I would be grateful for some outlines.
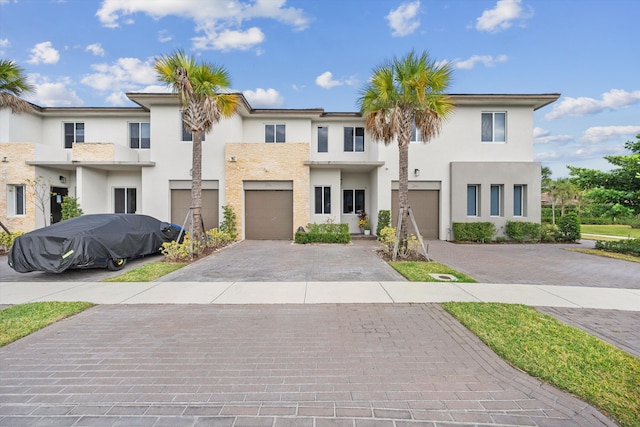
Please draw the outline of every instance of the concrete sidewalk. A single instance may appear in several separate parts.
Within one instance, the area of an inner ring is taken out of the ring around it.
[[[391,282],[366,282],[132,282],[126,283],[88,282],[5,282],[0,284],[0,305],[17,304],[38,301],[86,301],[98,304],[310,304],[336,303],[434,303],[452,301],[466,301],[516,303],[534,306],[623,310],[628,311],[640,311],[640,289],[510,284],[467,283]]]

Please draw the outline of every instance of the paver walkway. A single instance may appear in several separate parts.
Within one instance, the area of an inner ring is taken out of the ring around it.
[[[319,305],[220,306],[204,305],[100,305],[0,349],[0,425],[5,426],[276,426],[355,426],[398,427],[411,424],[430,426],[460,425],[541,426],[612,426],[616,425],[585,403],[536,380],[506,364],[436,304],[327,304]]]

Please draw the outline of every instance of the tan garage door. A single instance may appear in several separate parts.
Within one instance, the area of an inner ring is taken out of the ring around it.
[[[205,231],[219,226],[218,220],[219,220],[218,190],[208,189],[202,189],[202,211],[201,209]],[[178,225],[182,226],[191,205],[191,190],[183,189],[171,189],[171,222]],[[190,222],[188,221],[185,227],[189,230]]]
[[[293,234],[293,190],[245,190],[245,238],[251,240],[292,240]]]
[[[439,239],[439,190],[409,190],[409,202],[417,224],[421,234],[425,239]],[[398,211],[398,190],[392,190],[392,222],[394,227],[396,227]],[[413,227],[410,222],[409,229],[413,233]]]

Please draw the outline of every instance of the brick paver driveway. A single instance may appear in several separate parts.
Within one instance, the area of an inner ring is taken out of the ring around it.
[[[298,306],[116,305],[96,307],[0,349],[0,425],[5,426],[292,426],[367,426],[390,427],[422,422],[424,426],[464,425],[537,426],[614,426],[612,422],[583,402],[511,368],[437,305],[349,305]]]

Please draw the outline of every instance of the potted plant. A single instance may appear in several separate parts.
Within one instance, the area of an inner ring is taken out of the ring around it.
[[[367,218],[365,218],[363,227],[365,236],[366,235],[370,235],[371,229],[370,224],[370,220],[367,216]]]
[[[370,224],[369,219],[365,211],[363,210],[359,212],[358,213],[359,220],[358,222],[358,226],[363,234],[365,229],[369,229],[370,231]],[[366,225],[368,226],[365,228],[365,224]]]

